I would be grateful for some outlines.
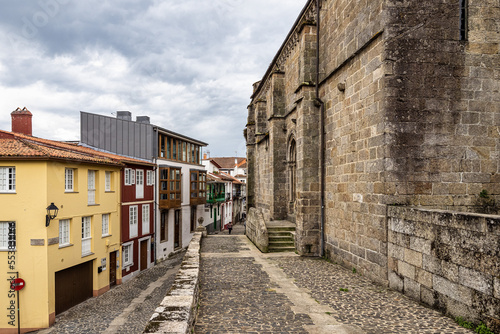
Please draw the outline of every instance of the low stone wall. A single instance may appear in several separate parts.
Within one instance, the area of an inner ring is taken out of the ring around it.
[[[253,208],[250,208],[247,216],[246,227],[246,236],[264,253],[268,252],[269,241],[267,229],[263,213],[259,209]]]
[[[165,333],[186,334],[191,333],[196,316],[199,291],[200,245],[201,247],[202,232],[196,232],[191,241],[182,262],[181,267],[170,290],[159,306],[155,311],[146,327],[144,333]]]
[[[475,214],[401,207],[388,207],[388,275],[390,287],[414,299],[440,310],[453,317],[461,316],[465,319],[485,323],[494,331],[500,333],[500,216]]]

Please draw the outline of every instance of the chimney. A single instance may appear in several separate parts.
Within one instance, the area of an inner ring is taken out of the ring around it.
[[[139,123],[150,124],[150,117],[148,116],[137,116],[136,118],[136,122]]]
[[[32,113],[25,107],[22,109],[18,107],[16,110],[11,113],[12,125],[12,132],[14,132],[32,136]]]
[[[130,121],[132,121],[132,115],[130,111],[117,111],[117,119],[125,120]]]
[[[203,160],[207,160],[207,153],[204,153],[203,156]]]

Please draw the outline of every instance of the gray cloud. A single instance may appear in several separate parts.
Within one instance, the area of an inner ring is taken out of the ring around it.
[[[233,155],[236,150],[242,156],[245,148],[242,132],[246,122],[246,110],[253,83],[261,78],[306,1],[302,0],[187,0],[183,1],[163,0],[115,0],[101,1],[40,0],[36,1],[9,1],[3,5],[0,15],[0,129],[10,130],[10,112],[16,108],[25,106],[33,112],[34,136],[65,140],[79,139],[79,110],[109,115],[116,110],[129,110],[135,115],[150,115],[153,123],[209,143],[212,156]]]

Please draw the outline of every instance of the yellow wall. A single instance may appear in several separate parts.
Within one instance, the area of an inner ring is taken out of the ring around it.
[[[16,194],[10,194],[0,193],[0,221],[16,221],[16,236],[15,271],[19,271],[19,276],[25,280],[26,284],[25,288],[19,292],[21,319],[21,327],[43,327],[48,325],[48,315],[49,311],[47,286],[48,282],[47,251],[46,247],[30,246],[31,239],[41,239],[46,240],[47,232],[45,225],[45,218],[47,202],[46,162],[20,162],[10,163],[0,162],[0,167],[7,166],[16,166]],[[8,252],[0,251],[0,310],[0,328],[17,328],[17,313],[15,327],[8,324],[7,311],[11,299],[8,295],[10,288],[9,280]]]
[[[55,313],[55,272],[89,261],[93,261],[93,287],[94,293],[105,291],[109,284],[109,253],[115,251],[120,257],[120,167],[59,162],[25,162],[6,163],[1,162],[0,166],[16,166],[16,194],[0,194],[0,221],[16,221],[17,227],[17,269],[27,285],[20,293],[21,328],[42,328],[49,326],[49,316]],[[83,216],[91,216],[92,225],[92,254],[82,257],[81,222]],[[59,247],[59,242],[48,246],[49,240],[59,237],[59,219],[70,219],[70,247]],[[88,205],[87,196],[87,175],[89,169],[97,171],[96,184],[96,205]],[[76,171],[75,180],[76,188],[74,192],[65,192],[65,168],[72,168]],[[52,202],[60,209],[57,218],[52,220],[49,227],[45,227],[45,208]],[[102,214],[110,214],[110,236],[103,237],[101,226]],[[0,285],[4,292],[0,297],[0,308],[8,309],[8,286],[4,287],[7,277]],[[113,171],[112,192],[105,192],[105,171]],[[0,252],[0,269],[7,266],[7,252]],[[0,313],[0,328],[11,328],[5,319]],[[97,268],[106,257],[106,270],[98,274]],[[43,246],[31,246],[31,239],[43,239]],[[117,279],[121,279],[121,270],[117,270]],[[7,272],[3,269],[0,273]],[[120,264],[122,259],[118,258]]]

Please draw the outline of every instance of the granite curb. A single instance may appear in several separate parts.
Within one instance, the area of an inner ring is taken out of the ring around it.
[[[163,300],[150,319],[143,333],[159,333],[182,334],[190,333],[194,325],[196,316],[199,293],[200,251],[200,246],[203,232],[196,232],[193,236],[185,255],[172,287]]]

